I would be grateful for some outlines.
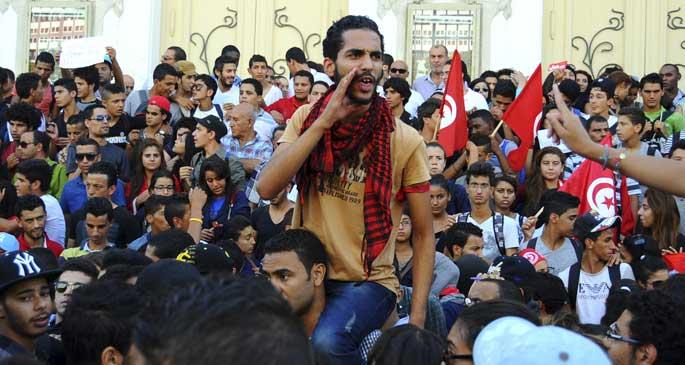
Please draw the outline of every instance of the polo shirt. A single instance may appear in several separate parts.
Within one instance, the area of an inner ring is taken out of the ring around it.
[[[44,235],[44,241],[42,247],[48,249],[52,252],[55,257],[59,257],[64,249],[60,244],[49,239],[49,238],[46,232]],[[21,234],[17,239],[19,243],[19,251],[27,251],[31,249],[31,248],[26,241],[24,234]]]
[[[437,91],[442,91],[445,86],[442,81],[437,85],[433,82],[432,78],[428,75],[422,76],[416,79],[412,85],[412,89],[413,89],[419,92],[425,100],[431,97],[431,95]]]
[[[681,113],[674,112],[663,121],[666,128],[665,135],[670,136],[673,132],[682,131],[685,127],[685,119]],[[662,118],[662,114],[666,112],[666,110],[662,105],[660,110],[655,112],[643,112],[648,120],[653,122]]]
[[[267,112],[276,111],[283,115],[284,119],[283,125],[288,120],[289,120],[296,110],[301,106],[305,104],[297,100],[295,96],[284,98],[279,100],[273,104],[267,106],[264,110]]]
[[[86,187],[82,177],[80,175],[65,184],[60,200],[60,204],[65,214],[72,214],[84,207],[88,199]],[[121,180],[117,180],[116,189],[112,197],[112,201],[117,205],[125,205],[126,203],[124,192],[125,188],[124,184]]]

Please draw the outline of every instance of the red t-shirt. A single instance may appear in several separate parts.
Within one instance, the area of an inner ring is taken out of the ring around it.
[[[301,106],[305,104],[298,101],[295,96],[287,98],[283,98],[265,108],[265,111],[269,112],[274,111],[278,111],[284,118],[284,123],[289,120],[297,109]]]
[[[49,239],[46,233],[45,235],[45,247],[49,249],[55,256],[55,257],[59,257],[64,249],[60,244]],[[19,243],[19,251],[25,251],[32,249],[27,243],[23,233],[17,239]]]

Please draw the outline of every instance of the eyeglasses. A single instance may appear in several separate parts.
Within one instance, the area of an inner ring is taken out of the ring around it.
[[[201,90],[205,85],[196,84],[191,87],[191,90]]]
[[[71,283],[62,281],[56,281],[54,284],[55,290],[59,293],[64,293],[70,287],[74,290],[75,290],[87,285],[87,284],[75,282]]]
[[[17,144],[22,148],[26,148],[30,145],[32,145],[35,143],[33,142],[28,142],[22,141]]]
[[[606,336],[611,339],[624,342],[635,345],[637,345],[641,344],[641,342],[637,340],[627,337],[622,336],[618,332],[618,327],[616,321],[609,326],[609,328],[606,333]]]
[[[155,185],[154,190],[161,191],[168,191],[172,192],[174,191],[174,187],[173,185],[170,185],[166,186],[156,186]]]
[[[390,71],[392,73],[398,73],[403,74],[407,72],[407,70],[405,69],[395,68],[391,68]]]
[[[97,154],[95,153],[77,153],[76,156],[76,161],[82,161],[84,157],[85,158],[89,161],[94,161],[94,160],[97,156]]]
[[[99,122],[109,121],[113,118],[109,115],[98,115],[93,117],[88,119]]]

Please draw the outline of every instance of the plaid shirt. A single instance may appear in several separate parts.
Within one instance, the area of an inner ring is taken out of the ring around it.
[[[273,146],[270,140],[261,137],[257,134],[255,134],[255,139],[242,146],[241,147],[239,139],[235,138],[231,138],[230,140],[226,157],[231,156],[238,159],[258,159],[264,162],[269,160],[273,151]]]

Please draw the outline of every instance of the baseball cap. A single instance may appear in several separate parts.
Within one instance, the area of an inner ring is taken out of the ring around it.
[[[547,261],[547,260],[544,256],[534,249],[530,248],[526,248],[518,253],[517,255],[524,258],[530,262],[533,266],[543,261]]]
[[[590,211],[578,217],[575,222],[573,228],[573,234],[582,241],[591,233],[600,232],[617,226],[620,222],[620,217],[616,216],[608,217],[601,216],[597,211]]]
[[[190,286],[200,281],[202,277],[197,268],[191,264],[171,259],[162,259],[145,267],[139,275],[135,286],[143,293],[153,296],[163,297],[165,295]]]
[[[594,80],[590,87],[590,91],[594,88],[598,88],[607,94],[607,98],[610,99],[614,97],[615,87],[616,89],[616,83],[608,77],[600,78]]]
[[[195,266],[202,275],[218,272],[233,272],[234,269],[238,269],[230,255],[222,248],[213,244],[198,244],[194,245],[191,245],[179,254],[176,259],[179,261],[189,263]]]
[[[108,63],[111,69],[112,63],[111,57],[107,54],[105,54],[103,58],[103,62]]]
[[[152,96],[148,101],[148,105],[155,105],[166,112],[168,115],[170,111],[170,104],[169,100],[165,97],[156,95],[157,96]]]
[[[511,281],[519,286],[524,283],[532,281],[535,277],[536,271],[533,265],[525,258],[518,256],[498,256],[493,262],[491,267],[499,267],[500,276],[506,280]]]
[[[462,256],[458,259],[455,262],[460,271],[459,279],[457,285],[460,293],[465,294],[469,292],[470,288],[473,283],[474,279],[478,274],[485,273],[488,271],[488,264],[481,258],[475,255],[470,254]]]
[[[610,365],[611,361],[602,349],[597,344],[581,335],[560,327],[552,326],[543,326],[539,327],[528,321],[517,317],[502,317],[485,326],[476,339],[473,348],[473,363],[481,365],[508,364],[519,364],[538,365],[549,364],[582,365],[590,364],[599,365]]]
[[[61,274],[62,270],[56,268],[48,262],[30,251],[11,251],[0,256],[0,294],[13,285],[27,280],[44,277],[50,281],[54,280]]]
[[[15,236],[5,232],[1,232],[3,233],[0,233],[0,249],[1,249],[6,252],[16,251],[19,250],[19,243]]]
[[[196,69],[194,64],[193,63],[189,61],[183,60],[184,61],[180,61],[176,62],[175,66],[174,66],[176,70],[177,71],[184,74],[185,75],[190,75],[194,76],[197,75]]]
[[[224,123],[217,117],[213,115],[209,115],[205,117],[200,119],[196,118],[198,124],[199,124],[211,131],[214,131],[216,135],[215,138],[217,141],[226,135],[228,131]]]

